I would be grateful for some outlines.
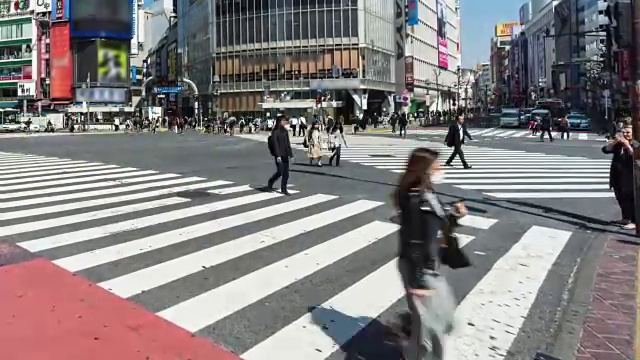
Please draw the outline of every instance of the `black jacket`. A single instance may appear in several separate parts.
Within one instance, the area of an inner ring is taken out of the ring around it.
[[[271,135],[273,144],[274,155],[281,158],[286,161],[293,156],[288,132],[285,128],[281,127],[275,127],[272,131]]]
[[[454,124],[450,125],[448,132],[445,139],[445,143],[448,147],[461,146],[464,142],[464,138],[467,137],[471,140],[473,139],[467,130],[466,125],[462,124],[463,134],[462,138],[460,135],[459,126],[458,122]]]
[[[431,272],[436,272],[439,264],[440,240],[438,234],[439,230],[451,231],[458,226],[458,218],[452,214],[445,211],[435,194],[422,192],[416,189],[401,195],[399,201],[400,209],[399,258],[410,266],[409,286],[413,289],[427,289],[425,275]]]
[[[610,188],[615,188],[623,191],[624,192],[633,192],[633,155],[624,149],[623,145],[618,143],[612,143],[602,147],[603,153],[613,155],[610,168],[609,183]]]

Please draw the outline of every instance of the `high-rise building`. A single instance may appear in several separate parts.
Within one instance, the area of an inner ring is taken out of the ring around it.
[[[443,93],[455,83],[457,67],[460,61],[457,25],[459,14],[456,0],[403,1],[365,0],[319,0],[305,1],[293,0],[273,1],[211,2],[192,0],[181,0],[178,4],[178,18],[190,20],[178,22],[179,36],[178,49],[186,76],[197,85],[205,114],[232,112],[236,114],[285,111],[293,113],[310,111],[320,103],[324,111],[328,108],[337,114],[348,115],[361,113],[378,114],[402,109],[401,96],[406,88],[410,105],[433,106],[437,87]],[[438,29],[431,28],[430,20],[439,14]],[[440,72],[436,83],[435,69]],[[441,34],[441,41],[436,40],[436,34]]]
[[[112,0],[105,2],[98,0],[57,0],[52,15],[51,36],[53,44],[51,48],[51,98],[73,104],[66,111],[81,114],[82,120],[91,122],[107,121],[116,116],[133,112],[130,95],[131,79],[130,59],[132,40],[134,36],[134,14],[138,7],[137,0]]]
[[[458,96],[457,72],[461,65],[460,51],[461,51],[459,26],[460,22],[460,8],[458,0],[429,0],[425,1],[418,1],[418,20],[416,25],[408,27],[406,43],[406,56],[411,59],[413,84],[408,84],[413,91],[413,102],[414,108],[427,108],[431,110],[443,110],[448,109],[450,105],[454,104]]]
[[[51,1],[38,2],[1,0],[0,5],[0,108],[12,108],[18,111],[38,112],[43,105],[49,106],[49,90],[48,86],[49,66],[49,16],[51,12]]]

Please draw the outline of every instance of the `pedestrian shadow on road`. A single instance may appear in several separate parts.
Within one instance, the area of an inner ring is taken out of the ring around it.
[[[316,175],[329,177],[336,178],[353,181],[366,183],[386,186],[390,187],[389,193],[391,194],[398,185],[395,183],[391,183],[387,182],[364,179],[356,178],[338,174],[334,174],[320,171],[316,171],[297,169],[291,169],[290,172],[309,175]],[[489,212],[485,209],[476,207],[466,204],[467,208],[470,212],[480,214],[485,214]],[[460,196],[456,196],[441,192],[435,192],[439,195],[449,197],[457,199],[455,201],[445,202],[448,205],[453,205],[453,203],[457,202]],[[303,164],[295,164],[309,167],[317,168],[315,165]]]
[[[562,210],[547,206],[529,203],[528,202],[508,200],[502,203],[512,204],[517,206],[536,209],[541,211],[542,213],[513,208],[495,201],[495,205],[507,210],[516,211],[530,215],[539,216],[556,221],[562,222],[576,227],[582,230],[603,232],[620,235],[627,237],[633,235],[628,232],[620,230],[613,224],[609,221],[595,218]]]
[[[329,337],[337,344],[344,344],[339,348],[345,353],[344,360],[398,360],[402,359],[400,347],[395,339],[394,332],[391,327],[382,323],[378,320],[367,317],[354,317],[343,313],[334,309],[319,306],[309,308],[313,323],[317,326]],[[331,354],[322,354],[328,357]],[[355,336],[351,337],[353,333],[357,333]]]

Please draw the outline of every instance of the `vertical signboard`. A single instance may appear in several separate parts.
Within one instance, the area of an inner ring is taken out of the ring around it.
[[[51,61],[50,62],[50,80],[51,86],[50,90],[52,99],[71,99],[72,97],[73,65],[72,62],[69,23],[52,23],[50,33],[51,39],[51,43],[56,45],[51,47],[50,52]]]
[[[441,68],[448,69],[449,65],[449,61],[447,31],[447,6],[444,0],[437,0],[436,4],[437,18],[437,27],[438,49],[438,66]]]
[[[132,30],[131,49],[130,51],[131,55],[138,55],[139,51],[138,26],[139,26],[138,19],[138,9],[137,0],[132,0]]]
[[[418,25],[419,23],[418,2],[418,0],[407,0],[407,25],[412,26]]]
[[[168,46],[167,51],[167,80],[172,83],[178,80],[178,73],[177,50],[177,44],[178,43],[174,42]]]
[[[55,19],[57,20],[61,20],[65,19],[65,11],[64,6],[65,8],[65,0],[54,0],[55,2]]]
[[[414,89],[415,84],[414,71],[414,60],[413,56],[408,56],[406,57],[405,58],[405,79],[406,87],[409,91],[413,91]]]

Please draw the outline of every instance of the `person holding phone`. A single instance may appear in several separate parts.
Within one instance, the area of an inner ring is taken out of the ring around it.
[[[614,191],[615,197],[621,210],[622,218],[614,222],[628,230],[632,230],[636,228],[635,219],[634,188],[633,171],[634,152],[633,145],[633,130],[629,121],[622,127],[622,132],[616,135],[615,138],[602,148],[603,153],[613,155],[610,168],[609,181],[609,187]]]

